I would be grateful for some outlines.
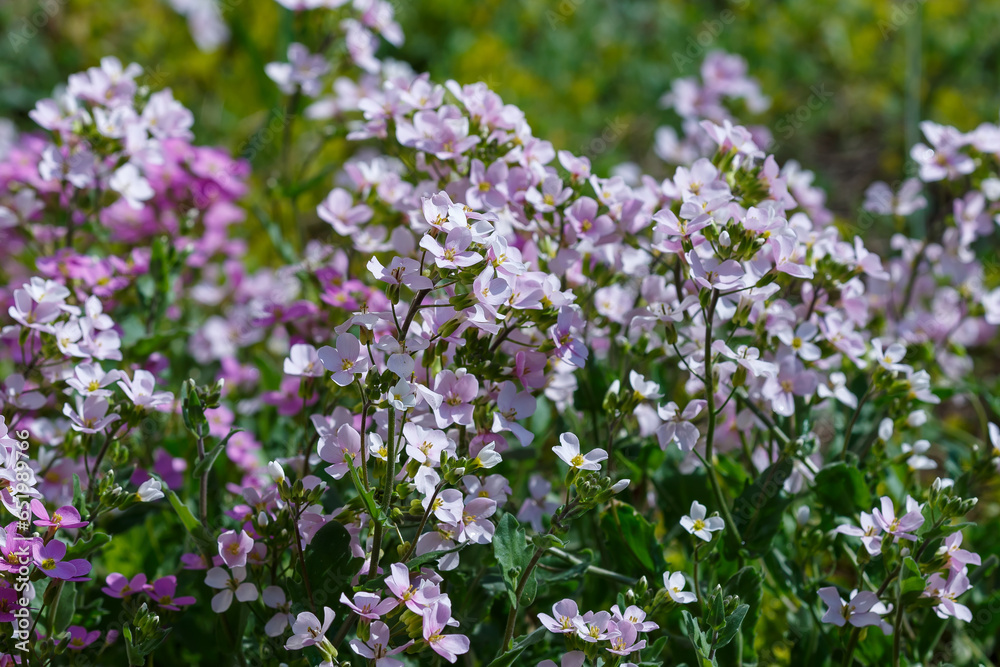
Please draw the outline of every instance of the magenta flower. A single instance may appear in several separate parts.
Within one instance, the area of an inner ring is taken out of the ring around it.
[[[0,623],[14,622],[16,618],[15,612],[22,608],[18,603],[20,596],[14,588],[9,586],[4,588],[0,588]]]
[[[67,561],[63,560],[67,552],[66,544],[58,540],[52,540],[47,544],[33,543],[32,554],[35,564],[47,577],[69,581],[88,581],[87,575],[93,567],[86,559],[72,559]]]
[[[155,580],[152,584],[145,587],[145,591],[149,597],[153,599],[160,607],[174,611],[180,611],[180,607],[192,605],[196,603],[196,599],[192,596],[187,596],[175,597],[177,584],[176,578],[173,574]]]
[[[384,601],[377,595],[370,593],[360,592],[355,594],[353,603],[343,592],[339,601],[347,606],[355,613],[359,616],[371,620],[377,620],[383,615],[394,609],[397,605],[396,600],[387,597]]]
[[[222,533],[218,539],[218,545],[219,553],[226,565],[231,568],[246,566],[247,559],[247,555],[254,546],[254,541],[245,531],[241,530],[238,534],[233,530]]]
[[[563,461],[576,470],[587,470],[596,471],[600,470],[600,462],[609,458],[605,449],[595,448],[585,455],[581,454],[579,439],[573,433],[565,433],[559,436],[561,444],[553,447],[553,452]]]
[[[78,511],[74,507],[67,505],[61,507],[53,513],[50,517],[41,502],[36,499],[32,499],[30,506],[33,513],[38,519],[34,523],[39,526],[68,529],[84,527],[90,523],[86,521],[81,521],[81,517]]]
[[[101,633],[98,629],[89,632],[81,626],[70,626],[66,629],[70,637],[68,647],[71,650],[81,650],[93,643],[100,637]]]
[[[451,620],[451,611],[450,604],[444,600],[439,601],[423,611],[423,638],[436,653],[451,663],[456,663],[458,655],[466,654],[470,647],[470,640],[464,635],[459,634],[443,635],[442,633]]]
[[[140,573],[134,576],[131,580],[119,573],[111,573],[106,578],[107,586],[102,587],[102,591],[106,594],[112,597],[121,599],[141,593],[146,592],[147,584],[147,578],[145,574]]]

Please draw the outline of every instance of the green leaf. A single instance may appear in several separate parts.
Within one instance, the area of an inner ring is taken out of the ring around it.
[[[319,606],[327,603],[320,600],[332,602],[338,598],[340,592],[350,586],[350,582],[359,569],[363,559],[353,557],[350,544],[351,538],[346,528],[337,521],[330,521],[321,528],[312,539],[305,553],[305,568],[308,575],[314,598]]]
[[[187,531],[195,541],[202,553],[207,556],[212,555],[215,550],[217,542],[215,538],[211,535],[191,511],[180,499],[175,492],[167,489],[166,494],[168,499],[181,521]]]
[[[836,510],[842,514],[854,515],[861,510],[869,510],[872,505],[871,495],[862,472],[852,465],[838,462],[823,468],[816,476],[814,490],[820,503],[824,506]]]
[[[749,604],[740,604],[730,615],[726,617],[725,625],[719,634],[715,643],[715,648],[720,648],[726,646],[735,636],[739,630],[749,610]]]
[[[375,502],[372,490],[366,489],[356,467],[354,465],[352,460],[348,459],[346,461],[349,468],[351,479],[370,517],[384,526],[388,526],[390,522],[380,506]]]
[[[87,540],[79,540],[67,549],[65,559],[77,559],[81,558],[85,559],[96,550],[108,544],[112,540],[111,536],[106,533],[97,531]]]
[[[782,490],[783,484],[791,474],[793,464],[791,459],[783,459],[769,467],[751,483],[746,486],[734,504],[732,512],[733,519],[743,540],[743,548],[756,555],[769,552],[772,540],[780,528],[782,513],[791,501]],[[728,557],[735,558],[736,554],[727,540]]]
[[[50,629],[53,635],[57,635],[65,631],[71,622],[76,610],[76,599],[77,593],[75,584],[71,582],[62,582],[62,589],[55,612],[50,624]]]
[[[542,640],[549,633],[543,626],[513,642],[511,649],[507,651],[488,664],[487,667],[510,667],[515,664],[516,660],[526,648]]]
[[[740,603],[748,605],[748,609],[741,625],[744,642],[743,651],[744,657],[751,661],[755,654],[753,646],[756,626],[761,612],[762,594],[762,576],[759,570],[748,566],[741,569],[732,576],[725,585],[724,589],[727,596],[735,595],[739,597]]]
[[[646,574],[653,574],[667,570],[660,543],[655,534],[655,527],[630,505],[616,501],[601,515],[601,528],[609,544],[609,551],[617,556],[618,565],[624,570],[633,570],[635,563],[644,568]]]
[[[707,613],[705,620],[708,625],[713,629],[718,630],[724,627],[726,623],[725,610],[724,608],[723,595],[720,587],[712,596],[708,604]]]
[[[709,648],[708,641],[704,633],[701,629],[696,618],[691,613],[686,610],[682,610],[682,620],[683,618],[682,630],[683,634],[690,639],[696,651],[701,655],[707,655]]]
[[[210,469],[233,435],[241,431],[236,428],[231,428],[227,435],[214,446],[211,450],[207,452],[205,458],[198,462],[193,471],[193,475],[195,479],[200,479],[204,473]]]
[[[518,602],[515,596],[521,575],[531,559],[532,555],[528,548],[525,531],[518,523],[512,514],[508,513],[498,522],[493,541],[494,554],[500,569],[511,606],[517,608]],[[533,598],[535,577],[533,571],[530,578],[524,589],[525,596]],[[529,588],[533,590],[528,596]]]

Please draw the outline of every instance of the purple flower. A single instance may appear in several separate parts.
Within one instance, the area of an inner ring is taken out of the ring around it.
[[[564,599],[554,604],[552,608],[552,615],[541,613],[538,614],[539,621],[550,631],[554,633],[565,634],[575,634],[577,630],[576,621],[580,616],[578,607],[575,601],[571,599]]]
[[[881,510],[877,508],[872,511],[875,524],[884,531],[898,538],[914,541],[918,538],[913,533],[925,522],[921,510],[921,506],[908,496],[906,504],[907,513],[900,517],[896,517],[895,510],[891,499],[886,496],[880,498]]]
[[[66,629],[70,637],[68,647],[71,650],[81,650],[93,643],[100,637],[101,633],[98,629],[89,632],[81,626],[70,626]]]
[[[830,623],[842,627],[849,623],[855,627],[863,627],[875,625],[880,626],[885,634],[890,634],[891,626],[883,622],[879,615],[887,613],[886,607],[880,603],[878,597],[872,592],[853,592],[849,603],[844,601],[835,587],[826,587],[818,590],[818,594],[828,608],[821,620],[825,623]]]
[[[84,433],[97,433],[102,431],[110,424],[120,419],[119,415],[114,413],[108,414],[109,405],[107,399],[101,396],[90,395],[85,398],[76,396],[76,411],[68,403],[63,406],[63,414],[71,419],[73,430]]]
[[[106,578],[107,586],[102,587],[102,591],[109,596],[121,599],[147,591],[147,578],[145,574],[141,573],[134,576],[131,580],[119,573],[111,573]]]
[[[175,597],[177,584],[176,577],[171,575],[156,579],[152,584],[145,587],[146,594],[151,598],[162,608],[174,611],[180,611],[180,607],[195,604],[197,600],[192,596],[187,596]]]
[[[673,401],[658,407],[657,411],[659,418],[665,421],[656,430],[659,445],[664,450],[671,441],[676,441],[679,448],[686,453],[693,450],[700,436],[699,429],[691,422],[708,403],[704,400],[698,399],[689,402],[682,412]]]
[[[52,540],[48,544],[34,543],[32,553],[35,565],[46,575],[51,578],[69,581],[88,581],[86,575],[91,571],[92,565],[84,559],[72,559],[64,562],[67,551],[66,544],[58,540]]]
[[[324,367],[333,374],[332,378],[334,382],[340,386],[345,386],[353,382],[356,374],[366,372],[370,366],[368,356],[362,355],[360,341],[353,334],[343,333],[338,335],[336,348],[325,346],[319,349],[318,356]]]

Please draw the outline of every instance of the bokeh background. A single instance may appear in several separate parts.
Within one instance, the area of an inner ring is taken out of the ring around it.
[[[651,151],[656,128],[679,120],[659,103],[674,78],[695,75],[706,51],[717,48],[744,56],[773,104],[764,114],[739,114],[740,120],[762,124],[774,130],[779,160],[795,159],[816,172],[834,211],[847,217],[855,214],[868,184],[875,179],[898,181],[904,171],[908,145],[919,139],[919,120],[930,119],[968,130],[985,121],[997,121],[1000,96],[1000,4],[991,0],[789,0],[785,1],[729,0],[690,2],[674,0],[399,0],[394,6],[407,39],[402,48],[385,51],[440,80],[487,81],[505,100],[523,107],[537,135],[550,139],[558,147],[589,155],[600,172],[628,160],[655,174],[666,170]],[[0,6],[0,114],[29,129],[28,110],[70,74],[96,64],[106,53],[143,65],[154,84],[173,87],[176,96],[195,112],[197,141],[225,145],[236,152],[282,103],[276,87],[263,75],[263,64],[282,59],[293,34],[313,33],[320,42],[324,28],[313,12],[295,17],[271,0],[220,0],[221,14],[230,32],[228,41],[209,54],[197,49],[185,18],[166,0],[3,0]],[[809,105],[811,95],[822,90],[822,103]],[[255,152],[254,161],[267,161],[267,151]]]

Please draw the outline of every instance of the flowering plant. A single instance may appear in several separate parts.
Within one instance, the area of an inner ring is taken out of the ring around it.
[[[972,354],[995,340],[1000,294],[976,249],[1000,212],[1000,127],[987,123],[969,133],[927,122],[912,157],[920,172],[897,189],[876,182],[857,222],[836,221],[808,170],[770,155],[767,129],[741,127],[726,106],[733,99],[759,110],[768,104],[740,58],[715,51],[663,100],[682,116],[684,127],[656,135],[665,179],[624,168],[608,177],[592,173],[590,161],[535,137],[522,112],[482,84],[439,83],[377,53],[380,43],[404,38],[386,1],[282,2],[290,12],[322,21],[328,32],[314,43],[307,28],[265,72],[289,105],[276,172],[256,194],[249,162],[194,142],[195,116],[169,92],[142,83],[142,68],[107,57],[31,112],[40,131],[19,135],[0,148],[0,220],[8,318],[2,331],[5,376],[0,419],[0,496],[8,516],[0,537],[2,664],[62,664],[78,655],[130,665],[152,664],[154,655],[201,664],[366,664],[600,665],[913,664],[951,659],[949,639],[977,629],[971,606],[999,560],[977,545],[977,498],[990,495],[1000,458],[999,404],[979,394]],[[877,215],[893,219],[900,231],[880,255],[861,236]],[[320,167],[324,135],[351,141],[351,153]],[[262,260],[249,259],[258,222],[274,243]],[[971,432],[948,416],[969,406],[979,418]],[[925,222],[921,238],[902,233],[917,215]],[[148,540],[152,555],[129,559],[129,549]]]

